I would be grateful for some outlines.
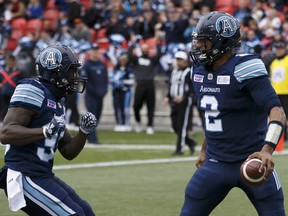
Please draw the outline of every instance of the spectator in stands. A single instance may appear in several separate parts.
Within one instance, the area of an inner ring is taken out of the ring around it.
[[[204,7],[203,6],[206,8],[207,7],[209,11],[213,10],[214,6],[215,8],[215,2],[217,1],[213,0],[214,1],[208,0],[192,0],[192,2],[194,9],[202,10],[200,9]],[[204,15],[203,13],[202,15]]]
[[[92,29],[98,30],[106,26],[109,20],[109,12],[107,9],[107,8],[106,4],[104,0],[94,0],[94,4],[91,5],[91,6],[85,13],[83,20],[89,28],[94,28]]]
[[[107,68],[100,58],[99,48],[98,44],[94,43],[89,53],[89,58],[84,64],[81,70],[81,75],[86,76],[88,79],[85,96],[85,102],[87,110],[95,115],[96,119],[100,122],[103,106],[103,99],[107,92],[108,86],[108,77]],[[88,141],[93,144],[99,144],[98,137],[96,131],[94,131],[88,135]]]
[[[157,56],[149,56],[149,48],[148,44],[143,43],[141,46],[141,50],[139,51],[138,55],[134,52],[134,48],[137,47],[136,41],[138,41],[134,35],[131,39],[132,43],[128,50],[128,57],[132,64],[132,69],[134,73],[136,82],[136,88],[134,98],[134,105],[133,105],[136,124],[135,129],[136,132],[141,132],[142,130],[140,111],[144,103],[146,103],[147,107],[148,121],[146,131],[147,134],[154,134],[154,130],[153,126],[155,106],[155,86],[154,84],[155,68],[158,64],[161,54],[159,45],[157,48]]]
[[[162,25],[161,29],[165,32],[165,39],[167,44],[172,43],[182,43],[184,40],[183,32],[184,32],[187,26],[187,22],[186,22],[183,20],[182,19],[180,8],[173,8],[168,11],[167,12],[167,16],[166,13],[160,13],[159,18]]]
[[[189,17],[188,21],[188,25],[185,29],[183,33],[183,35],[185,39],[186,40],[182,41],[186,43],[191,42],[192,37],[191,36],[194,31],[195,31],[196,25],[198,22],[200,15],[199,16],[195,16],[191,15],[191,17]]]
[[[44,43],[48,45],[52,45],[52,38],[50,34],[47,30],[43,29],[44,30],[41,30],[39,35],[38,42],[40,42]]]
[[[287,44],[283,41],[278,41],[274,43],[273,44],[273,50],[275,53],[275,58],[272,62],[270,68],[270,77],[271,83],[277,94],[279,98],[287,118],[288,114],[288,61]],[[284,136],[286,141],[287,139],[287,124],[286,124]]]
[[[267,15],[266,17],[259,21],[259,29],[262,31],[269,29],[273,30],[274,31],[279,31],[281,26],[281,21],[279,17],[277,15],[277,10],[273,8],[269,8],[266,13]]]
[[[68,8],[67,1],[65,0],[55,0],[55,3],[54,3],[57,8],[59,11],[67,13],[68,12]]]
[[[112,15],[110,17],[114,14],[118,14],[119,20],[123,21],[123,20],[125,17],[125,11],[121,0],[120,1],[118,0],[110,0],[110,2],[107,8],[110,11],[108,12]]]
[[[41,18],[43,14],[44,8],[41,2],[39,1],[41,0],[29,0],[29,2],[26,8],[26,18],[29,19],[39,19]]]
[[[4,69],[0,69],[0,100],[1,107],[0,112],[0,122],[2,122],[7,112],[10,100],[14,92],[16,85],[17,81],[18,81],[23,78],[21,71],[17,68],[17,62],[15,56],[11,55],[10,54],[7,58],[6,65]]]
[[[259,30],[258,24],[254,17],[255,16],[248,16],[244,19],[243,24],[243,31],[253,30],[261,41],[264,36],[263,32]]]
[[[139,8],[138,9],[138,4],[137,0],[129,0],[127,1],[125,3],[125,1],[122,3],[125,13],[124,17],[131,16],[136,18],[138,16],[138,12]]]
[[[74,27],[71,32],[71,36],[76,40],[78,41],[83,40],[90,42],[91,42],[91,34],[90,30],[82,20],[81,18],[78,18],[74,19]]]
[[[266,15],[265,14],[266,1],[260,0],[256,0],[255,4],[254,5],[251,9],[251,15],[253,18],[257,23],[257,25],[259,21],[263,19]]]
[[[130,118],[130,107],[132,92],[131,88],[134,83],[134,75],[131,70],[129,62],[127,53],[123,52],[119,57],[119,61],[115,68],[109,74],[109,84],[112,88],[113,102],[114,112],[116,123],[116,127],[115,125],[114,131],[122,132],[127,131],[131,131]]]
[[[264,36],[261,41],[261,42],[266,49],[270,51],[271,50],[271,46],[274,40],[274,35],[275,37],[276,33],[273,28],[269,28],[263,31],[264,32]]]
[[[7,4],[6,0],[0,0],[0,17],[4,17],[4,13],[6,9],[6,4]]]
[[[65,43],[65,41],[71,41],[73,38],[70,32],[70,28],[68,22],[64,21],[59,24],[59,28],[55,33],[52,40],[54,45],[56,42]]]
[[[146,9],[138,16],[137,29],[138,34],[142,35],[143,39],[151,38],[154,37],[154,28],[158,21],[157,20],[157,16],[153,10],[151,9]]]
[[[5,55],[5,49],[4,48],[0,48],[0,69],[4,69],[6,64]]]
[[[182,0],[181,2],[181,6],[183,9],[183,14],[182,18],[186,20],[188,20],[191,16],[193,12],[193,5],[191,0]]]
[[[18,18],[24,18],[25,16],[26,11],[26,7],[23,0],[11,0],[8,4],[6,9],[4,13],[5,13],[5,20],[9,21],[13,21],[13,19]]]
[[[238,6],[239,8],[235,10],[233,14],[236,19],[241,23],[243,23],[246,17],[248,17],[250,15],[251,9],[248,7],[247,2],[246,0],[240,0],[239,2],[239,6]]]
[[[106,36],[109,38],[110,35],[115,34],[127,35],[126,33],[127,33],[125,28],[123,24],[123,21],[119,19],[119,13],[113,13],[110,18],[110,23],[107,25]]]
[[[124,35],[123,36],[125,37],[126,41],[129,41],[130,39],[131,34],[137,34],[138,32],[137,26],[137,22],[133,16],[132,15],[128,15],[125,20],[123,24],[125,29],[126,29],[126,31]]]
[[[69,25],[72,26],[73,26],[73,23],[76,18],[81,18],[85,13],[85,8],[83,4],[82,4],[80,0],[66,0],[67,4],[67,8],[68,8],[67,12]]]
[[[243,43],[243,47],[244,53],[250,53],[250,54],[254,53],[254,47],[259,44],[262,45],[261,41],[254,31],[255,30],[248,30],[246,39],[245,40]]]
[[[282,33],[281,33],[284,40],[287,45],[288,43],[288,19],[286,20],[285,20],[282,26],[283,30],[282,28]]]

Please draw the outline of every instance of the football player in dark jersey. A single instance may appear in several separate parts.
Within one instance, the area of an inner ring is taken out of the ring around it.
[[[197,169],[188,184],[185,191],[185,199],[180,216],[208,216],[213,210],[226,196],[232,188],[237,187],[244,191],[260,216],[285,216],[283,191],[273,163],[272,154],[282,134],[286,118],[278,98],[269,81],[265,66],[259,57],[248,54],[238,54],[234,51],[241,45],[240,24],[234,17],[227,13],[214,11],[205,15],[200,19],[192,36],[192,46],[190,54],[193,62],[193,67],[191,71],[191,77],[194,89],[198,99],[197,104],[204,114],[205,118],[205,137],[199,157],[196,163]],[[240,178],[240,166],[247,158],[259,158],[264,163],[260,169],[263,173],[265,165],[267,169],[264,178],[266,182],[254,187],[246,185]]]
[[[88,112],[81,117],[79,132],[73,138],[65,126],[65,117],[64,96],[73,94],[77,91],[83,92],[86,80],[78,76],[78,67],[82,66],[78,59],[78,55],[70,48],[60,44],[47,47],[40,53],[36,61],[36,68],[38,79],[34,78],[24,79],[19,82],[11,99],[8,112],[4,120],[0,135],[1,143],[6,145],[5,160],[5,164],[0,173],[1,187],[4,188],[8,196],[9,206],[12,211],[17,211],[20,209],[29,215],[41,216],[48,215],[95,215],[89,204],[77,195],[73,189],[54,175],[52,171],[55,151],[58,149],[62,156],[69,160],[74,159],[81,151],[85,144],[87,135],[97,127],[97,121],[94,115]]]

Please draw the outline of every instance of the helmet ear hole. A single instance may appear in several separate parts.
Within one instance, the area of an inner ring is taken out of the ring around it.
[[[51,78],[50,80],[51,84],[55,84],[56,82],[54,78]]]

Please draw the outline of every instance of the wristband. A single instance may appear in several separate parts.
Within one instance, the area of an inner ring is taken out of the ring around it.
[[[275,149],[282,135],[284,130],[284,126],[281,122],[277,121],[270,121],[268,125],[268,129],[266,134],[265,143],[266,143]]]

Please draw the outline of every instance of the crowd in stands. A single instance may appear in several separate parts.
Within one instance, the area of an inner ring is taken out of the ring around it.
[[[115,34],[119,34],[125,37],[121,46],[126,49],[132,35],[137,35],[142,41],[146,41],[150,44],[152,55],[155,44],[161,42],[164,46],[163,53],[170,51],[169,48],[174,49],[179,49],[179,44],[183,44],[186,49],[191,41],[191,35],[200,16],[212,10],[225,10],[233,14],[242,23],[243,46],[243,50],[250,53],[254,53],[254,47],[260,46],[261,50],[269,51],[274,40],[284,40],[288,44],[288,11],[285,1],[277,0],[236,0],[238,1],[209,0],[88,0],[0,0],[0,17],[2,17],[1,34],[1,49],[13,52],[22,41],[23,37],[28,37],[30,44],[34,48],[42,49],[47,45],[53,44],[57,42],[66,43],[73,46],[80,52],[87,52],[87,45],[79,45],[79,41],[92,43],[97,42],[102,49],[102,53],[105,53],[111,43],[110,37]],[[176,46],[168,46],[172,44]]]
[[[5,58],[12,53],[18,60],[18,67],[23,70],[25,76],[34,76],[33,64],[36,57],[41,50],[49,45],[59,42],[72,47],[78,52],[83,62],[89,59],[89,51],[95,43],[99,46],[99,53],[109,72],[115,68],[118,62],[118,58],[131,46],[137,47],[144,43],[149,45],[149,55],[156,55],[159,44],[161,48],[161,57],[158,65],[155,69],[158,73],[170,74],[174,53],[179,50],[189,51],[191,44],[191,34],[195,28],[200,16],[214,10],[226,11],[234,15],[240,22],[242,26],[242,46],[239,52],[254,53],[261,55],[268,69],[273,57],[273,52],[272,48],[275,41],[284,41],[288,47],[288,7],[284,1],[279,0],[149,0],[0,0],[1,33],[0,38],[0,68],[5,68]]]

